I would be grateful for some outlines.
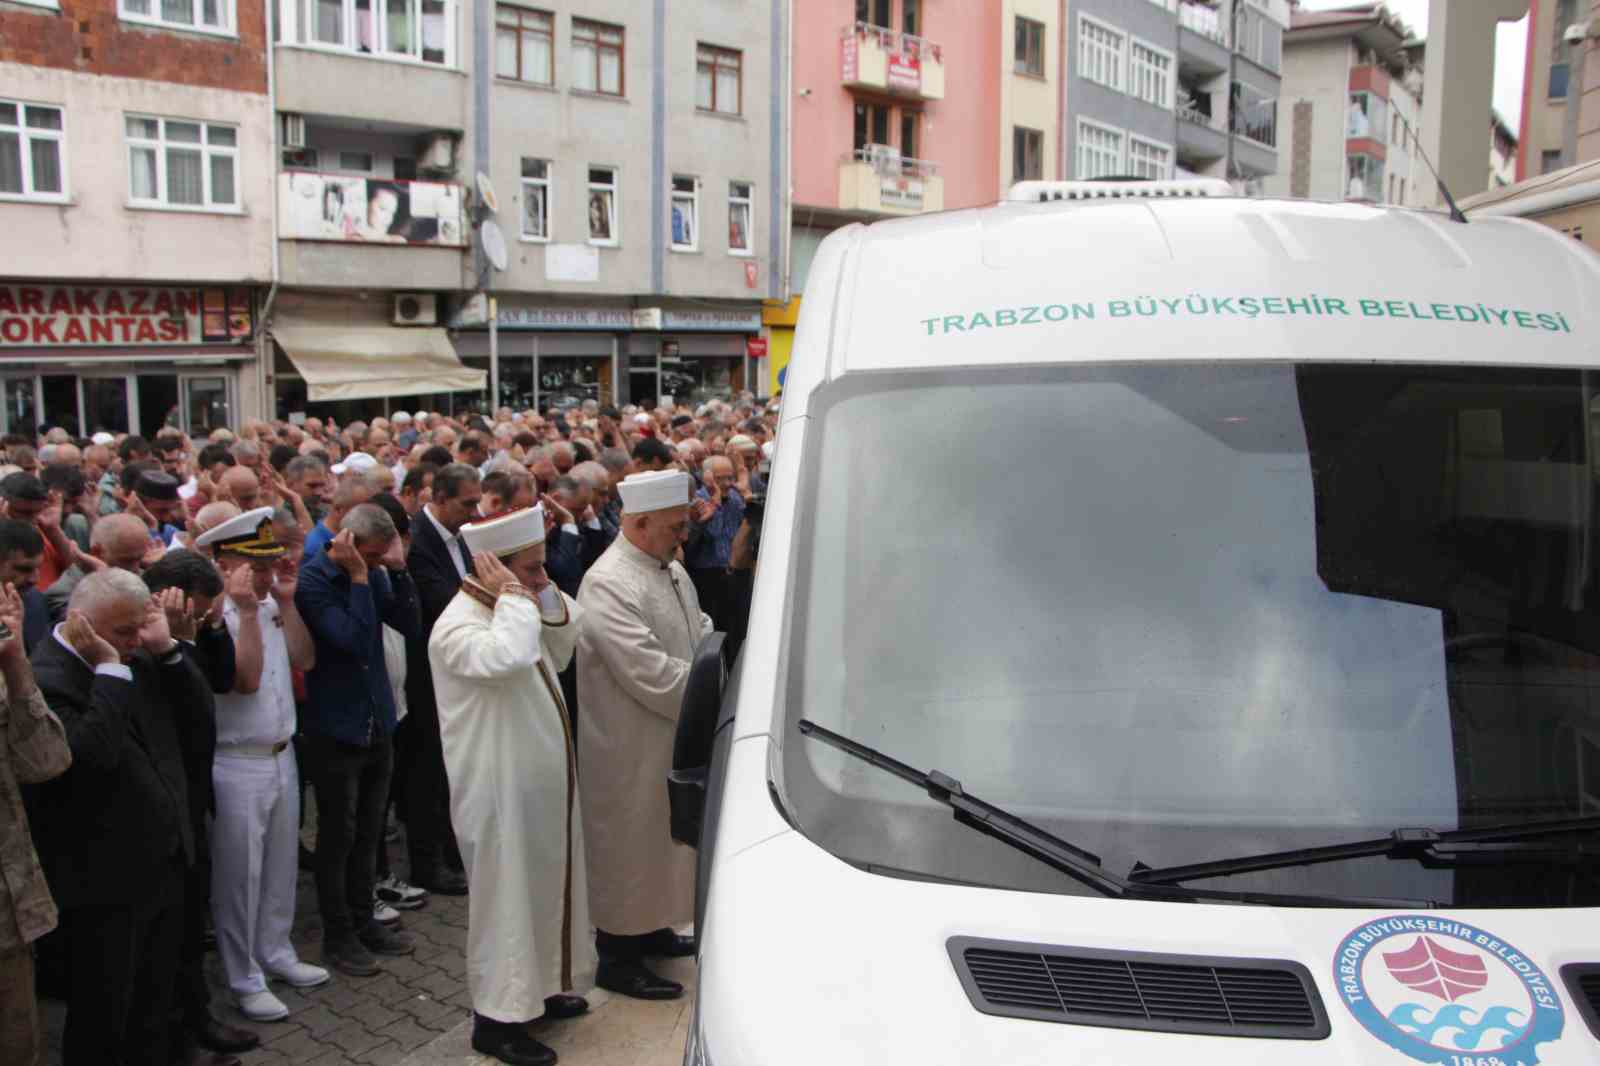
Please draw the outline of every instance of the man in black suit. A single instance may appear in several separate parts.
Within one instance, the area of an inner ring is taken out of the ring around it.
[[[459,537],[460,527],[476,518],[483,493],[478,471],[467,464],[453,463],[435,473],[431,500],[413,523],[408,568],[417,591],[421,625],[420,638],[408,646],[406,690],[408,713],[404,747],[400,758],[403,775],[411,883],[442,895],[463,895],[467,889],[450,825],[448,781],[444,764],[435,691],[426,648],[434,624],[457,593],[464,578],[473,571],[471,559]]]
[[[182,935],[185,874],[195,856],[180,714],[204,704],[207,686],[169,629],[167,619],[139,577],[119,569],[86,576],[73,593],[68,619],[38,646],[32,660],[38,687],[64,726],[74,765],[57,780],[28,789],[28,810],[46,879],[60,908],[68,1010],[63,1041],[63,1066],[103,1066],[107,1063],[168,1066],[170,1012]]]

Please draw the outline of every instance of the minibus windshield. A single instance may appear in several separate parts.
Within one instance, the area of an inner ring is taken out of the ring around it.
[[[797,734],[801,718],[960,779],[970,791],[1097,855],[1114,874],[1346,843],[1414,827],[1440,832],[1600,814],[1600,585],[1595,527],[1600,375],[1584,370],[1379,364],[1138,364],[847,376],[816,394],[801,485],[780,797],[803,831],[838,856],[881,873],[1052,892],[1093,892],[1012,848],[963,829],[923,791]],[[1482,862],[1425,862],[1383,853],[1185,881],[1190,886],[1262,893],[1421,898],[1457,906],[1571,906],[1600,904],[1596,840],[1588,836],[1485,851]]]

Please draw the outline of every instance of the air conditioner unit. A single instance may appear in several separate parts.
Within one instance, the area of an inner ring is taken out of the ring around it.
[[[427,138],[417,161],[418,168],[433,171],[453,171],[455,167],[455,139],[452,133],[437,133]]]
[[[398,325],[436,325],[438,318],[437,296],[430,293],[396,293],[394,297],[393,310],[393,322]]]
[[[280,113],[280,147],[287,149],[298,149],[307,147],[307,136],[305,119],[303,115],[291,113]]]

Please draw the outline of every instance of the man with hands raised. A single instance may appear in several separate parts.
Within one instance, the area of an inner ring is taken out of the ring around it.
[[[316,793],[319,827],[315,874],[324,932],[324,961],[351,976],[372,976],[379,970],[374,954],[410,954],[415,945],[405,932],[386,928],[372,919],[377,845],[381,837],[393,763],[392,740],[397,715],[383,654],[383,623],[413,639],[419,632],[417,597],[394,523],[382,507],[364,502],[344,515],[337,536],[303,565],[294,600],[313,638],[315,664],[306,676],[307,697],[301,721],[306,772]]]
[[[73,592],[67,618],[33,653],[37,685],[65,728],[74,766],[57,779],[29,789],[28,808],[46,877],[62,913],[61,930],[67,975],[67,1014],[62,1048],[64,1066],[113,1062],[168,1066],[170,1013],[181,941],[185,872],[196,857],[178,713],[201,706],[208,697],[204,681],[169,630],[167,617],[139,577],[118,568],[85,576]]]
[[[289,938],[295,909],[300,794],[299,770],[291,741],[297,725],[291,669],[310,670],[315,658],[313,639],[294,602],[298,577],[295,562],[275,538],[272,507],[261,507],[227,520],[197,537],[197,546],[213,552],[224,583],[220,617],[233,642],[235,669],[231,685],[217,697],[217,746],[213,769],[217,809],[214,827],[211,891],[218,946],[227,980],[242,1013],[256,1021],[277,1021],[288,1016],[288,1007],[267,988],[271,979],[302,989],[328,981],[327,970],[301,962]]]

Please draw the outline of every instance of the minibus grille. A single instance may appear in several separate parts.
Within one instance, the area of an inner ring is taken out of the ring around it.
[[[1196,957],[1015,943],[958,937],[948,943],[951,959],[975,1008],[988,1014],[1062,1023],[1204,1034],[1320,1040],[1330,1033],[1327,1018],[1308,971],[1297,963],[1275,960]]]
[[[1562,967],[1560,971],[1575,1005],[1595,1037],[1600,1038],[1600,964],[1570,964]]]

